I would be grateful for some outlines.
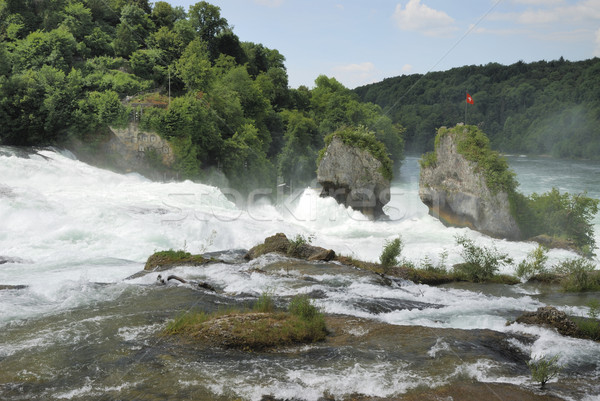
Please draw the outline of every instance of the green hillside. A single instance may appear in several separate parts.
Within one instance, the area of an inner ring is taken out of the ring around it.
[[[596,58],[578,62],[571,62],[561,59],[554,61],[542,61],[531,63],[518,62],[508,66],[492,63],[481,66],[466,66],[445,71],[396,77],[354,89],[361,99],[381,106],[394,123],[400,124],[406,128],[405,139],[408,150],[418,152],[432,150],[436,129],[441,126],[452,126],[465,120],[465,108],[466,90],[473,96],[474,104],[467,107],[467,124],[477,125],[488,134],[493,148],[505,152],[515,152],[533,154],[549,154],[556,157],[600,159],[600,59]]]
[[[384,144],[395,161],[402,160],[402,128],[383,115],[379,106],[360,102],[357,95],[332,78],[317,76],[315,89],[289,88],[284,56],[277,50],[240,39],[216,6],[203,1],[193,4],[186,10],[163,1],[133,0],[0,0],[0,145],[63,145],[76,141],[92,148],[106,140],[109,126],[124,127],[135,117],[141,128],[156,132],[172,144],[175,154],[173,168],[181,178],[200,179],[208,168],[218,167],[227,175],[232,186],[245,189],[274,184],[277,175],[297,186],[315,177],[317,151],[324,145],[323,137],[341,127],[364,125]]]

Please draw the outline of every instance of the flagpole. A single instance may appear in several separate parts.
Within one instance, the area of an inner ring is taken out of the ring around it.
[[[467,103],[468,90],[466,90],[465,95],[465,113],[464,124],[467,125],[467,105],[468,101]]]

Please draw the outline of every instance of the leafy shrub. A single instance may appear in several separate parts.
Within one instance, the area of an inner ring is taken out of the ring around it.
[[[289,245],[287,250],[287,254],[291,256],[295,254],[303,245],[310,244],[312,241],[313,237],[311,236],[306,237],[300,234],[298,234],[294,239],[290,240],[289,241]]]
[[[257,312],[266,313],[272,313],[275,309],[275,304],[273,298],[272,293],[268,292],[263,292],[253,306],[253,310]]]
[[[428,152],[422,155],[421,159],[419,160],[419,164],[421,168],[435,167],[437,163],[437,156],[435,151],[433,152]]]
[[[324,317],[322,312],[317,307],[313,305],[310,299],[305,295],[298,295],[291,300],[288,310],[291,315],[296,317],[297,321],[292,323],[295,341],[310,342],[320,341],[325,338],[327,331]]]
[[[509,264],[513,261],[505,254],[499,253],[496,248],[482,247],[476,245],[474,241],[464,236],[456,236],[455,240],[458,245],[462,246],[461,255],[466,262],[453,267],[458,275],[462,275],[468,280],[478,282],[488,280],[494,276],[502,264]]]
[[[516,273],[518,277],[523,278],[523,277],[528,278],[536,274],[545,273],[547,269],[546,268],[545,263],[547,262],[548,258],[547,254],[548,250],[545,246],[540,245],[528,254],[525,260],[524,260],[518,265]]]
[[[389,272],[390,268],[399,264],[398,258],[403,250],[403,244],[401,236],[390,241],[386,241],[382,253],[379,258],[384,272],[386,274]]]
[[[562,287],[565,291],[576,292],[595,290],[600,289],[600,276],[599,272],[595,271],[595,265],[590,261],[581,257],[579,258],[565,260],[555,267],[557,273],[565,275],[561,282]]]
[[[540,383],[540,387],[543,388],[547,382],[558,375],[562,369],[562,365],[558,364],[559,355],[556,355],[548,359],[545,355],[534,359],[532,358],[527,364],[531,372],[532,380]]]
[[[593,300],[588,303],[589,308],[588,314],[588,318],[579,318],[575,320],[576,323],[579,329],[586,337],[596,341],[600,340],[600,321],[597,320],[600,314],[600,302],[597,300]]]
[[[449,251],[445,250],[441,253],[437,264],[434,264],[427,254],[421,262],[421,268],[419,269],[434,272],[443,273],[447,273],[446,264],[448,256],[448,252]]]
[[[592,254],[595,246],[593,217],[598,211],[599,200],[588,197],[584,194],[577,194],[561,193],[555,188],[548,192],[540,195],[535,193],[528,197],[525,207],[528,209],[529,221],[519,225],[528,237],[543,234],[567,239],[571,241],[585,253]]]
[[[299,317],[305,320],[311,320],[318,317],[322,315],[318,308],[312,304],[311,300],[309,299],[307,295],[298,295],[293,298],[290,303],[288,309],[291,314]]]

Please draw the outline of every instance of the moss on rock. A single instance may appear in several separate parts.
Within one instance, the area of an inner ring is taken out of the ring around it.
[[[175,251],[171,249],[169,250],[156,252],[148,258],[144,268],[145,271],[159,271],[182,265],[190,265],[197,266],[205,264],[212,260],[205,258],[201,255],[194,255],[188,252],[181,250]]]

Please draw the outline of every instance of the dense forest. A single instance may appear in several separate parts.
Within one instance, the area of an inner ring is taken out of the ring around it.
[[[396,77],[354,89],[363,101],[373,102],[381,106],[393,122],[406,128],[405,138],[407,150],[417,152],[432,150],[436,129],[442,126],[452,126],[465,120],[465,104],[467,107],[466,123],[479,126],[489,136],[493,148],[501,151],[534,154],[545,154],[563,158],[577,158],[600,159],[600,58],[576,62],[571,62],[561,59],[553,61],[542,61],[531,63],[518,62],[508,66],[492,63],[481,66],[466,66],[445,71]],[[474,104],[466,104],[466,90],[473,97]]]
[[[289,88],[284,56],[278,51],[256,43],[241,41],[216,6],[203,1],[190,6],[188,11],[160,0],[152,4],[147,0],[0,0],[0,145],[64,145],[77,140],[92,147],[106,140],[109,126],[124,127],[139,110],[133,110],[131,101],[152,102],[157,106],[143,109],[139,123],[142,128],[156,132],[172,144],[176,155],[174,167],[180,178],[200,178],[208,168],[221,168],[233,186],[249,188],[274,183],[278,174],[287,182],[305,183],[315,176],[317,154],[326,135],[343,126],[363,126],[385,144],[393,159],[400,162],[403,150],[402,127],[383,114],[379,105],[360,102],[358,95],[334,79],[323,76],[316,77],[314,88]]]

